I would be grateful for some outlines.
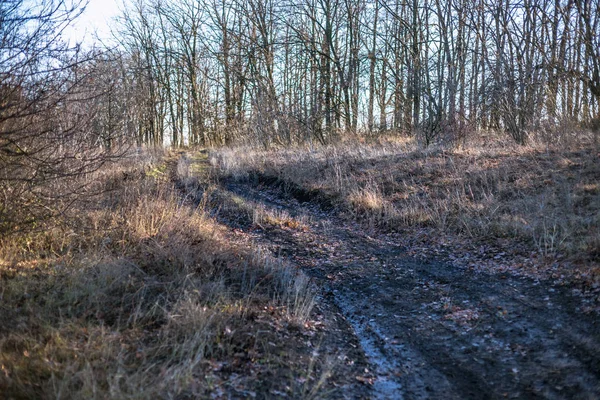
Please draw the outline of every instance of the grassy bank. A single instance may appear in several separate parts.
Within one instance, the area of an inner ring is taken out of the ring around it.
[[[145,153],[131,156],[87,177],[98,194],[77,203],[59,219],[28,233],[3,237],[0,243],[0,392],[3,398],[196,398],[210,395],[242,397],[271,396],[312,397],[321,390],[330,370],[306,342],[306,336],[318,336],[311,313],[314,303],[314,291],[305,275],[239,238],[207,216],[207,212],[188,199],[182,189],[200,185],[190,177],[185,162],[171,169],[176,160]]]

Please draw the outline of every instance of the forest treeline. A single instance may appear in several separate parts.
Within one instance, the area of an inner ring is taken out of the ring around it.
[[[329,143],[346,134],[369,135],[380,133],[415,136],[424,146],[437,141],[453,142],[487,130],[502,132],[524,145],[533,132],[569,127],[597,127],[600,119],[600,3],[596,0],[357,0],[134,0],[124,3],[122,14],[112,25],[114,37],[110,45],[98,45],[91,49],[68,43],[63,34],[86,6],[83,0],[0,1],[0,230],[8,229],[14,216],[27,208],[30,222],[46,214],[56,215],[84,190],[72,180],[95,170],[126,144],[168,146],[251,143],[267,147],[307,142]]]
[[[442,136],[451,139],[482,129],[504,130],[519,143],[526,143],[530,131],[566,122],[584,123],[598,117],[600,94],[600,3],[594,0],[291,0],[188,0],[178,1],[138,0],[127,7],[118,27],[120,75],[114,77],[127,92],[116,95],[115,103],[128,110],[139,141],[161,143],[167,139],[172,143],[228,143],[247,137],[267,145],[273,143],[287,144],[310,139],[326,142],[346,132],[419,134],[426,144]],[[136,105],[123,103],[124,98]]]

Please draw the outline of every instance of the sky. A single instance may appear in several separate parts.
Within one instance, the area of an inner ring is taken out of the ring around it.
[[[119,15],[124,0],[90,0],[84,12],[74,24],[73,26],[69,27],[65,33],[66,36],[73,45],[76,42],[81,42],[86,46],[91,46],[94,41],[94,32],[97,32],[100,39],[105,40],[110,39],[110,27],[111,19]]]

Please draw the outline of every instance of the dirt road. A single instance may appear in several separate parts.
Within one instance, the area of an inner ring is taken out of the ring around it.
[[[303,230],[286,227],[258,227],[254,224],[240,224],[242,228],[274,253],[287,258],[312,277],[323,288],[325,301],[333,303],[349,322],[374,372],[369,397],[385,399],[482,399],[505,398],[600,399],[600,323],[596,315],[584,314],[579,310],[579,300],[570,296],[568,288],[554,287],[545,282],[501,274],[478,273],[456,267],[442,259],[417,260],[406,255],[406,250],[396,245],[393,235],[368,231],[358,224],[343,218],[311,201],[303,202],[279,188],[255,180],[250,182],[221,181],[222,190],[243,198],[248,203],[272,213],[287,213],[304,223]],[[347,398],[361,397],[349,391],[344,394]]]

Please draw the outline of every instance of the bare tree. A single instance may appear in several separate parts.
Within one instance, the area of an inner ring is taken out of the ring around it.
[[[65,0],[32,2],[21,0],[0,2],[0,231],[23,229],[36,225],[44,218],[62,213],[85,188],[74,184],[75,180],[99,167],[118,143],[113,131],[115,120],[112,116],[118,113],[110,104],[106,111],[98,100],[112,90],[112,83],[106,82],[106,86],[97,80],[100,69],[93,61],[98,57],[94,52],[85,54],[76,47],[72,49],[61,40],[61,33],[81,11],[84,4]],[[107,125],[94,125],[94,118],[103,111],[109,114]]]
[[[493,129],[510,135],[517,143],[526,143],[532,131],[556,122],[583,123],[598,115],[600,76],[598,61],[600,11],[595,0],[460,0],[379,0],[372,2],[361,0],[262,0],[240,1],[208,0],[171,3],[154,0],[139,0],[124,18],[123,46],[131,65],[138,64],[129,74],[146,104],[139,108],[141,141],[159,143],[163,131],[171,129],[172,143],[217,143],[256,139],[266,146],[315,139],[324,143],[344,133],[379,130],[420,136],[424,145],[440,140],[453,143],[480,130]]]

